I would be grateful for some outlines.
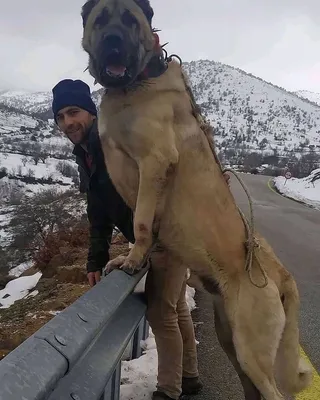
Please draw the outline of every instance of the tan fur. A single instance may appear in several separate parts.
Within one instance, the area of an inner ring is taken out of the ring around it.
[[[217,282],[216,310],[222,321],[220,339],[229,341],[234,350],[228,354],[240,376],[247,399],[258,399],[261,394],[267,400],[279,400],[283,398],[276,386],[274,372],[276,357],[282,366],[281,383],[287,393],[297,392],[309,385],[311,381],[311,370],[300,364],[298,321],[299,296],[294,280],[278,259],[264,238],[256,234],[261,247],[256,249],[253,264],[253,277],[256,282],[263,283],[258,263],[267,271],[269,285],[261,290],[252,284],[244,268],[246,255],[245,248],[246,232],[233,197],[226,183],[208,140],[193,114],[189,95],[184,82],[180,65],[172,61],[167,71],[158,78],[149,80],[149,84],[127,91],[111,89],[102,98],[99,120],[99,130],[107,168],[115,187],[135,213],[134,232],[136,241],[122,267],[137,269],[150,250],[153,240],[153,233],[157,234],[159,242],[175,257],[179,257],[191,271],[191,278],[200,277],[201,287],[204,281]],[[140,26],[142,32],[139,39],[148,52],[150,30],[146,22]],[[118,0],[124,4],[136,13],[136,5],[133,0]],[[85,42],[89,43],[92,24],[85,34]],[[110,4],[113,0],[100,0],[101,4]],[[231,332],[228,339],[224,332]],[[139,20],[144,18],[141,10]],[[284,304],[280,301],[284,295]]]

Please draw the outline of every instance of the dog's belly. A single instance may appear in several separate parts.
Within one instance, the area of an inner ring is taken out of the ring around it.
[[[235,206],[230,200],[228,189],[218,169],[212,161],[211,156],[203,153],[201,158],[197,153],[187,151],[180,154],[179,165],[177,169],[175,178],[168,194],[166,205],[161,220],[159,239],[168,249],[183,259],[191,268],[196,265],[197,269],[207,268],[212,262],[211,256],[221,265],[228,265],[231,270],[244,269],[243,245],[245,239],[242,221]]]

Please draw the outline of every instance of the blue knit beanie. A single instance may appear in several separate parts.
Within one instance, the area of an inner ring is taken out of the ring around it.
[[[59,82],[52,90],[53,96],[52,109],[54,116],[55,122],[58,112],[65,107],[72,106],[76,106],[82,109],[87,111],[91,114],[97,116],[97,110],[95,105],[91,97],[90,91],[90,87],[84,82],[80,80],[65,79]]]

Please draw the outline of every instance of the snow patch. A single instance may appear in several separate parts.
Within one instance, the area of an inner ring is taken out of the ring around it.
[[[36,286],[42,275],[42,273],[38,272],[31,276],[17,278],[9,282],[3,290],[0,290],[0,308],[8,308],[17,301],[27,296],[32,289]]]
[[[292,178],[286,181],[285,177],[281,176],[274,178],[274,183],[279,192],[286,196],[287,196],[302,202],[320,210],[320,169],[316,169],[307,177],[299,179],[297,178]]]
[[[12,276],[18,277],[24,272],[29,269],[33,266],[33,261],[29,261],[22,263],[17,266],[13,268],[9,271],[9,275]]]

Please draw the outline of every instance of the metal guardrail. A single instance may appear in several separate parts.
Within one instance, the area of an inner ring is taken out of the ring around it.
[[[112,271],[108,276],[47,323],[7,356],[0,363],[0,400],[119,400],[121,361],[124,354],[129,351],[129,359],[137,358],[141,355],[140,340],[146,338],[148,334],[148,325],[145,318],[146,305],[144,295],[140,293],[134,293],[134,289],[144,276],[148,269],[144,269],[135,275],[130,276],[119,270]]]

